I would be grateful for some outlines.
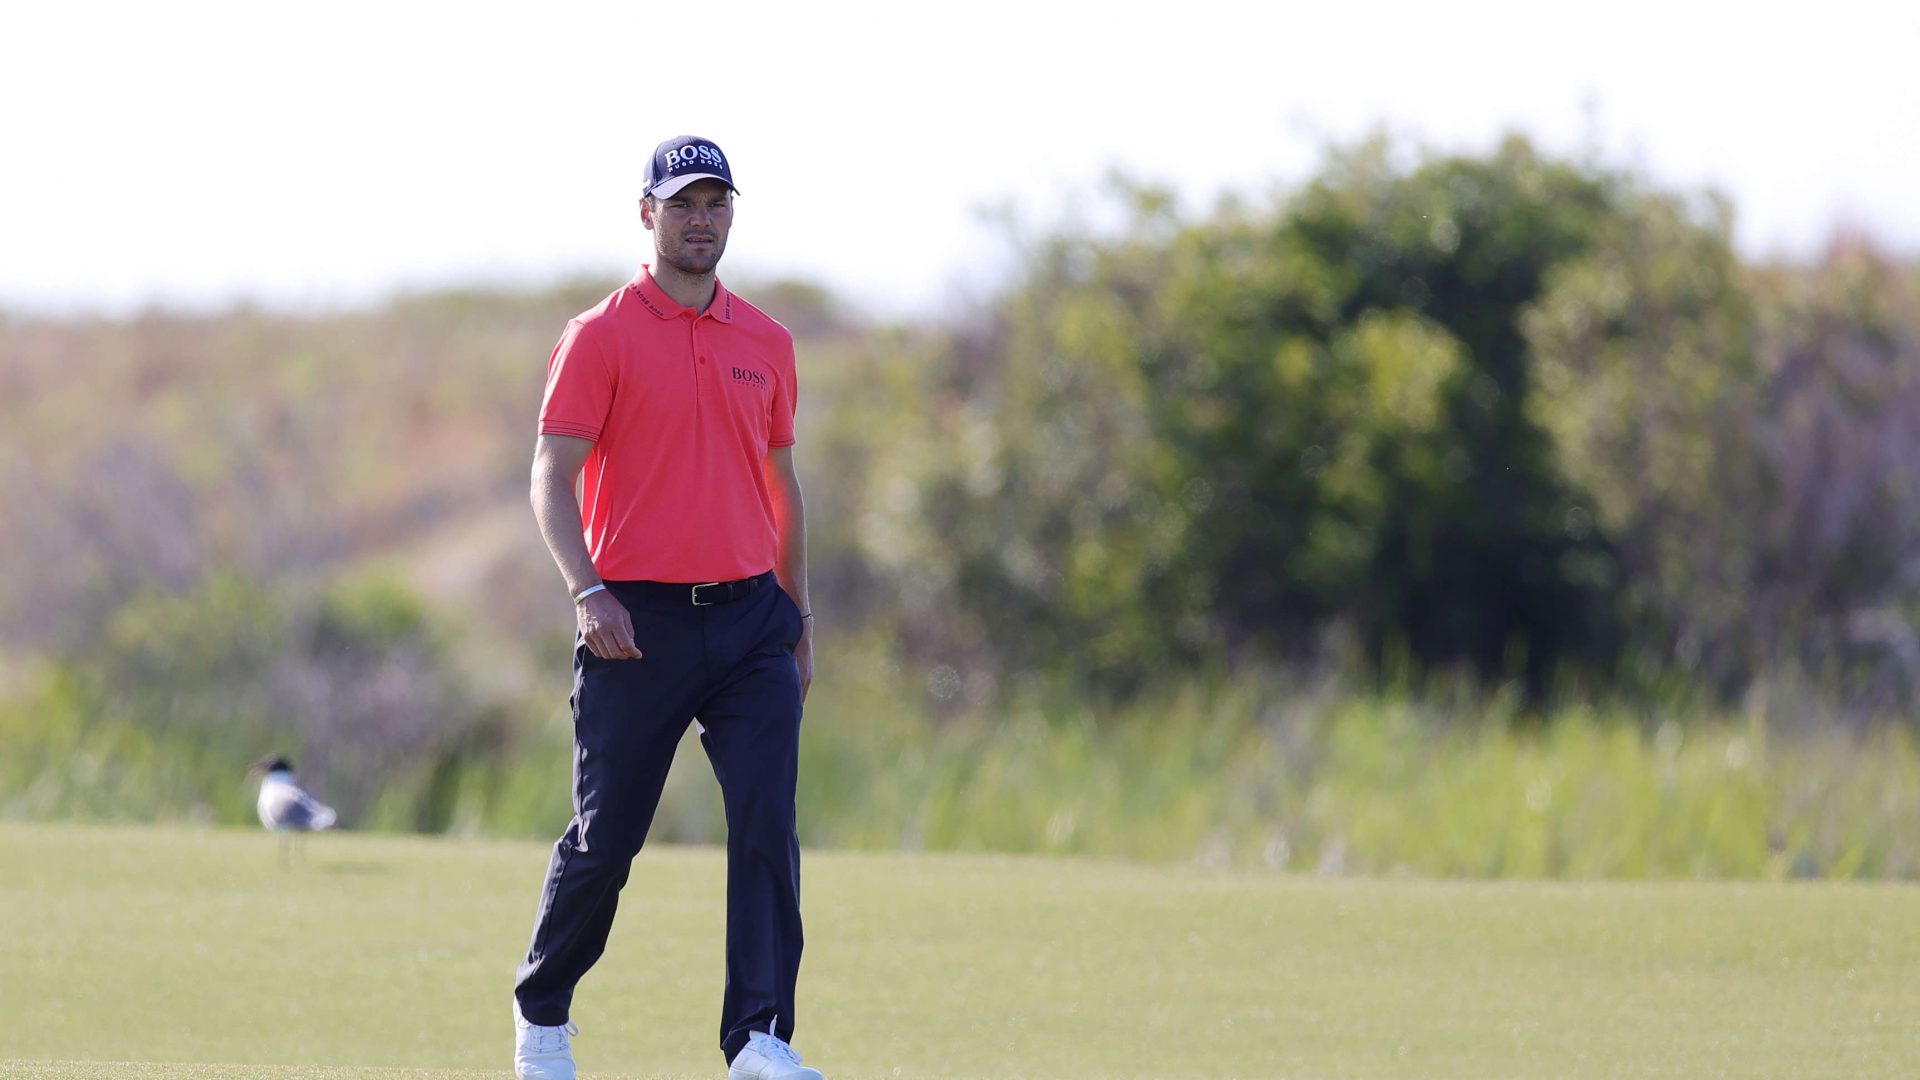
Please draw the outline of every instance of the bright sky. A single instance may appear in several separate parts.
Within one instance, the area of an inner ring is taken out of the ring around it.
[[[1735,199],[1740,246],[1750,254],[1814,252],[1839,222],[1865,226],[1909,254],[1920,241],[1920,4],[1830,0],[1818,4],[1449,2],[1284,4],[1257,0],[1182,0],[1152,4],[1015,2],[437,3],[60,3],[13,4],[0,27],[0,307],[123,311],[150,301],[204,307],[243,297],[278,305],[362,303],[396,287],[631,272],[649,248],[634,208],[644,158],[656,141],[682,132],[711,136],[731,156],[742,193],[723,274],[810,276],[878,315],[930,313],[992,288],[1009,246],[981,208],[1005,205],[1033,229],[1087,212],[1111,170],[1174,186],[1193,213],[1227,191],[1259,196],[1312,175],[1325,148],[1382,127],[1441,149],[1483,152],[1510,129],[1566,154],[1591,146],[1678,189],[1717,185]]]

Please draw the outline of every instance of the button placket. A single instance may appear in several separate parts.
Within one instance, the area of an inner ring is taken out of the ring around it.
[[[709,379],[698,333],[698,316],[688,321],[688,331],[689,353],[694,362],[692,370],[696,387],[696,400],[703,398],[708,394]]]

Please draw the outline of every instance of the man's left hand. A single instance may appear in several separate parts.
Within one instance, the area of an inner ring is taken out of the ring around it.
[[[793,651],[799,671],[803,703],[807,696],[813,676],[813,619],[807,619],[802,621],[804,626],[802,634]]]

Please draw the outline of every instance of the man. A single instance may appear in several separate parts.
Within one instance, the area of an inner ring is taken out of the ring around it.
[[[821,1080],[790,1047],[802,937],[794,805],[799,724],[813,666],[802,494],[792,461],[795,368],[792,338],[785,328],[727,290],[714,275],[730,234],[735,190],[727,157],[709,140],[685,135],[659,144],[647,168],[640,212],[657,256],[633,281],[569,323],[551,358],[532,473],[531,499],[540,530],[578,608],[572,703],[576,742],[573,819],[554,849],[515,993],[516,1075],[526,1078],[573,1080],[569,1009],[575,984],[602,953],[631,861],[644,842],[678,741],[695,718],[723,794],[729,832],[726,979],[720,1033],[731,1080]],[[583,468],[585,504],[575,495]]]

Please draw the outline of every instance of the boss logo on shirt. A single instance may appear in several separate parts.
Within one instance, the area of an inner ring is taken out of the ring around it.
[[[732,377],[735,382],[760,387],[765,387],[769,385],[768,376],[756,370],[735,366],[731,368]]]
[[[678,149],[666,151],[665,158],[668,173],[674,173],[683,168],[697,165],[713,168],[725,168],[725,160],[716,148],[703,145],[692,145]]]

